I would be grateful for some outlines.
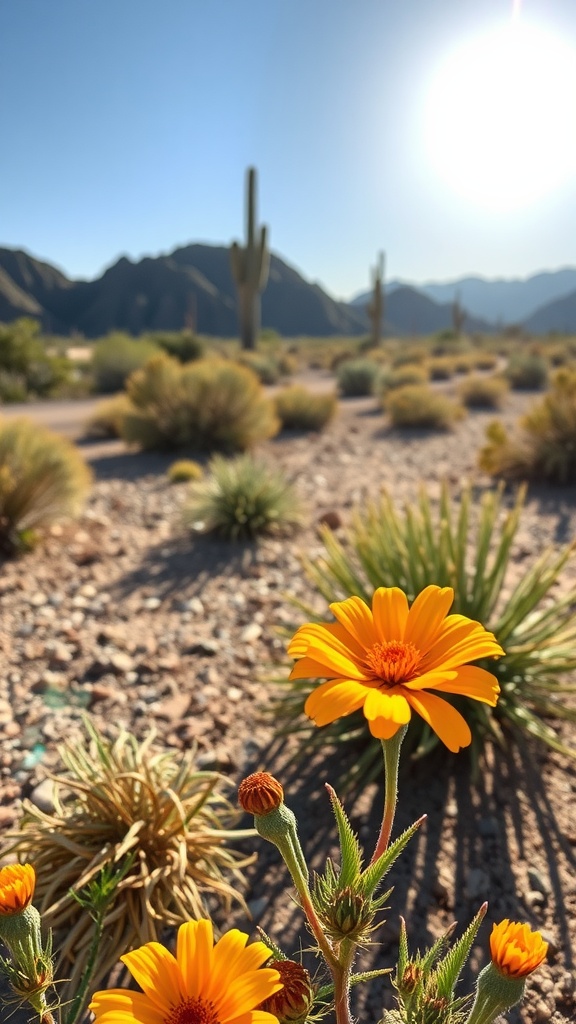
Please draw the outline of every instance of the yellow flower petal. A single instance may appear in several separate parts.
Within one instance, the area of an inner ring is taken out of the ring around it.
[[[391,694],[375,689],[368,691],[364,705],[364,715],[368,721],[380,718],[388,719],[397,725],[408,724],[411,714],[409,703],[403,694]]]
[[[385,740],[392,738],[397,733],[401,726],[389,719],[383,718],[376,718],[368,723],[369,725],[370,732],[376,739]]]
[[[270,950],[263,942],[257,941],[247,945],[248,935],[234,928],[223,935],[214,947],[212,971],[210,981],[203,993],[204,997],[214,1003],[219,1010],[222,993],[226,991],[227,981],[231,976],[236,976],[257,970],[270,958]]]
[[[332,603],[329,607],[333,615],[357,644],[364,650],[372,646],[378,639],[374,626],[372,612],[360,597],[352,597],[344,601]]]
[[[153,1006],[148,997],[141,993],[123,989],[112,989],[96,992],[92,998],[89,1008],[96,1016],[99,1023],[110,1024],[115,1021],[122,1022],[131,1021],[140,1024],[164,1024],[167,1009],[161,1010]]]
[[[442,588],[432,585],[425,588],[415,599],[409,611],[405,629],[404,641],[412,644],[425,655],[434,642],[444,620],[454,600],[454,590],[449,587]]]
[[[444,744],[453,752],[457,752],[462,747],[469,745],[472,739],[470,728],[460,713],[446,701],[426,691],[407,691],[407,697],[412,707],[430,726]]]
[[[441,683],[430,684],[433,689],[437,691],[459,694],[492,706],[496,705],[500,691],[500,687],[495,676],[480,667],[466,665],[456,670],[455,674],[456,678],[446,679]]]
[[[367,686],[354,680],[344,679],[335,679],[322,684],[313,691],[307,699],[304,708],[305,713],[319,726],[328,724],[362,707],[367,693]]]
[[[150,942],[136,950],[122,956],[120,958],[144,992],[155,1006],[162,1010],[166,1011],[171,1004],[166,1001],[166,992],[173,993],[173,1002],[186,998],[186,990],[180,969],[174,956],[163,946],[157,942]]]
[[[270,968],[261,968],[260,970],[249,972],[242,975],[228,985],[224,998],[220,1000],[218,1009],[220,1024],[226,1024],[230,1021],[253,1009],[271,995],[282,988],[278,971]]]
[[[373,618],[378,641],[383,642],[394,640],[404,640],[409,611],[407,598],[403,591],[396,587],[388,588],[381,587],[376,590],[373,596],[372,605]]]

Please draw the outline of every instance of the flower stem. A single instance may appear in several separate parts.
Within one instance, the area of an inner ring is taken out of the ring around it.
[[[383,817],[380,832],[371,862],[375,863],[386,850],[388,846],[392,830],[397,802],[398,792],[398,777],[400,748],[408,727],[407,725],[401,727],[391,739],[382,740],[382,746],[384,758],[385,793]]]
[[[353,943],[345,945],[350,945],[350,950],[342,949],[339,961],[339,969],[333,971],[334,985],[334,1004],[335,1008],[336,1024],[352,1024],[350,1005],[350,984],[351,970],[355,947]]]

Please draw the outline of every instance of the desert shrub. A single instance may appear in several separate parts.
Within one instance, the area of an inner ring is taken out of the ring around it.
[[[28,391],[25,377],[20,373],[7,370],[0,370],[0,402],[5,404],[14,403],[21,403],[27,401],[28,397]]]
[[[426,366],[428,371],[429,379],[433,381],[447,380],[453,377],[454,373],[454,362],[452,356],[435,356],[427,361]]]
[[[115,332],[98,342],[94,348],[92,358],[92,370],[95,392],[105,394],[114,393],[122,390],[131,374],[137,369],[141,367],[153,356],[159,352],[158,347],[150,341],[142,339],[135,339],[119,332]]]
[[[131,403],[126,394],[120,393],[98,403],[86,425],[86,436],[92,438],[118,438],[122,436],[122,428],[125,416],[130,412],[134,411]]]
[[[0,392],[0,401],[23,401],[29,395],[39,397],[49,397],[71,379],[73,374],[73,364],[64,356],[48,354],[40,334],[39,324],[34,319],[22,318],[9,325],[0,325],[0,369],[4,378],[4,397]]]
[[[468,485],[455,500],[444,484],[437,509],[423,488],[418,501],[401,511],[388,494],[356,510],[346,537],[341,541],[327,527],[321,528],[325,554],[305,561],[305,570],[320,595],[329,603],[357,595],[370,604],[374,590],[381,586],[399,586],[411,601],[427,585],[451,586],[456,594],[452,611],[486,624],[506,652],[499,661],[488,660],[484,667],[497,676],[502,689],[496,709],[474,701],[465,706],[454,697],[454,704],[465,714],[473,736],[471,752],[475,758],[488,737],[503,745],[509,737],[533,736],[558,750],[568,751],[549,719],[576,721],[576,705],[567,703],[564,695],[576,692],[570,677],[576,667],[576,585],[558,595],[556,585],[565,566],[576,553],[572,546],[537,554],[511,590],[506,586],[510,562],[514,565],[514,545],[521,521],[525,491],[521,488],[511,509],[503,508],[503,488],[485,492],[480,499]],[[317,735],[303,719],[301,707],[317,682],[294,680],[284,684],[273,711],[289,734],[301,730],[308,755]],[[427,726],[413,721],[408,729],[408,744],[422,756],[438,742]],[[330,727],[333,742],[356,736],[365,745],[365,725],[359,712],[355,726],[348,717]],[[360,754],[354,770],[366,778],[379,772],[380,746],[376,743]],[[309,608],[311,619],[319,616]]]
[[[376,379],[374,387],[374,393],[380,400],[385,399],[389,392],[402,387],[410,385],[418,385],[425,384],[428,379],[427,370],[421,364],[405,364],[393,369],[388,367],[381,370]]]
[[[299,371],[299,361],[296,355],[289,352],[282,352],[276,357],[279,371],[281,377],[290,377]]]
[[[557,371],[550,392],[521,419],[515,433],[510,437],[500,422],[491,423],[487,431],[487,445],[481,450],[479,460],[481,468],[492,475],[510,479],[528,479],[563,484],[576,482],[576,371],[564,369]]]
[[[339,365],[337,375],[337,383],[340,394],[345,397],[360,397],[372,394],[379,368],[377,363],[366,359],[347,359]]]
[[[184,514],[185,522],[190,525],[201,523],[204,531],[232,541],[253,538],[262,534],[286,532],[301,523],[301,508],[293,486],[281,470],[256,459],[248,453],[231,460],[216,455],[208,466],[209,474],[206,479],[194,487]]]
[[[399,348],[392,357],[392,365],[395,367],[400,367],[407,364],[418,363],[424,362],[429,354],[428,349],[423,345],[407,345]]]
[[[490,370],[495,369],[498,364],[498,358],[494,353],[480,350],[481,351],[475,351],[471,358],[471,362],[474,368],[478,370]]]
[[[244,352],[239,356],[237,361],[240,365],[248,368],[254,373],[262,384],[270,386],[275,384],[279,381],[281,373],[278,361],[274,356],[257,353]]]
[[[181,459],[171,464],[167,471],[167,475],[170,483],[195,482],[203,478],[204,473],[203,468],[198,462],[187,459]]]
[[[70,442],[30,421],[22,419],[0,422],[0,549],[7,553],[31,546],[35,541],[38,529],[79,512],[90,486],[91,474],[79,452]]]
[[[360,355],[364,361],[366,357],[364,350],[357,351],[352,347],[344,349],[338,350],[330,357],[329,367],[332,372],[336,372],[343,364],[357,360]]]
[[[129,378],[127,392],[135,411],[125,417],[122,430],[125,440],[146,449],[167,449],[185,447],[198,451],[207,450],[241,451],[274,435],[279,428],[272,401],[264,396],[260,383],[251,370],[229,361],[214,359],[203,360],[182,366],[166,355],[155,357]]]
[[[458,392],[459,398],[467,408],[489,409],[500,408],[503,402],[508,389],[507,381],[503,378],[498,376],[485,376],[473,375],[459,385]]]
[[[469,352],[464,352],[455,355],[453,359],[453,366],[455,374],[466,374],[471,373],[473,366],[475,365],[473,356]]]
[[[293,386],[278,393],[274,399],[276,413],[284,430],[301,430],[320,431],[333,418],[337,407],[337,400],[335,394],[315,394],[300,386]]]
[[[517,390],[540,390],[546,387],[548,380],[548,363],[541,355],[526,353],[515,353],[510,358],[505,373],[512,389]]]
[[[430,429],[445,430],[451,429],[457,420],[461,418],[464,412],[463,407],[444,395],[433,390],[425,385],[409,385],[390,391],[386,399],[386,409],[394,427],[418,427]]]
[[[195,765],[195,751],[157,753],[152,750],[153,733],[140,745],[132,734],[123,732],[111,742],[86,721],[87,736],[68,742],[59,750],[65,769],[54,776],[54,811],[47,814],[25,799],[18,829],[4,837],[3,856],[16,853],[19,859],[33,861],[37,876],[35,901],[46,925],[53,930],[60,974],[70,979],[65,992],[74,993],[86,968],[95,923],[72,896],[105,870],[124,866],[125,873],[106,915],[104,930],[106,941],[92,981],[93,985],[113,967],[121,953],[141,943],[157,939],[166,927],[180,925],[184,920],[209,917],[214,897],[229,910],[232,899],[245,906],[236,886],[243,881],[242,868],[248,861],[225,844],[244,834],[232,829],[239,816],[222,793],[229,782],[216,772],[198,771]]]
[[[155,333],[148,336],[148,341],[182,363],[188,363],[203,358],[206,353],[206,347],[204,342],[190,331],[169,333]]]

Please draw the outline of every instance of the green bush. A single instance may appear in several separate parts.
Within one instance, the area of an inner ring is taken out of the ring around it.
[[[334,394],[321,395],[313,393],[301,386],[293,386],[278,393],[274,399],[275,409],[283,430],[319,431],[323,429],[334,416],[337,408],[337,400]]]
[[[433,390],[425,385],[409,385],[390,391],[386,399],[386,409],[390,417],[391,422],[394,427],[409,428],[419,427],[428,429],[447,430],[452,428],[456,421],[463,417],[464,412],[463,407],[459,405],[446,396]]]
[[[488,660],[484,667],[497,676],[502,691],[496,708],[452,698],[469,722],[473,736],[471,752],[475,759],[488,737],[505,746],[508,737],[533,736],[554,748],[569,753],[549,719],[576,721],[576,705],[566,702],[565,695],[576,691],[570,678],[576,667],[576,585],[558,594],[557,583],[565,566],[576,553],[571,545],[535,555],[511,591],[506,587],[509,563],[514,564],[514,546],[521,520],[525,493],[521,488],[511,509],[503,508],[503,487],[478,497],[469,485],[453,500],[445,484],[436,509],[423,488],[418,502],[400,511],[388,494],[356,511],[346,537],[341,541],[327,528],[321,528],[325,555],[305,561],[306,571],[321,596],[329,603],[358,595],[370,605],[374,590],[380,586],[399,586],[411,600],[430,583],[454,588],[455,600],[451,611],[479,621],[492,631],[506,653],[499,661]],[[303,732],[309,756],[311,742],[327,742],[324,730],[315,732],[301,715],[304,702],[317,682],[292,680],[285,684],[273,713],[284,721],[286,733]],[[349,740],[352,732],[365,747],[367,730],[360,712],[353,727],[348,716],[330,727],[332,741]],[[438,743],[435,735],[421,721],[411,720],[407,742],[422,755]],[[359,758],[355,770],[366,778],[380,771],[381,747],[375,741]],[[309,608],[310,618],[319,618]]]
[[[411,385],[418,385],[425,384],[428,379],[427,371],[421,364],[405,364],[393,369],[388,367],[381,370],[376,379],[374,387],[374,394],[381,400],[385,400],[389,392],[399,388]]]
[[[202,479],[204,474],[202,467],[198,462],[187,459],[181,459],[171,464],[167,472],[167,475],[170,483],[196,482]]]
[[[487,431],[488,444],[480,451],[479,463],[482,469],[492,475],[510,479],[538,480],[561,484],[576,483],[576,371],[563,369],[556,372],[551,391],[526,415],[521,419],[516,433],[510,437],[500,422],[491,423]]]
[[[280,368],[278,361],[275,357],[256,353],[245,352],[240,355],[237,360],[240,366],[244,366],[251,370],[258,378],[261,383],[265,385],[275,385],[279,380],[281,375]]]
[[[86,436],[90,438],[118,438],[122,436],[122,429],[124,420],[127,414],[134,412],[133,406],[126,394],[120,393],[98,403],[86,425]]]
[[[75,515],[81,508],[90,486],[91,474],[79,452],[71,443],[30,421],[24,419],[0,422],[0,547],[6,554],[34,545],[38,530],[62,518]]]
[[[470,377],[459,386],[458,392],[460,400],[467,408],[484,409],[501,408],[508,389],[507,381],[501,377],[495,376],[490,377],[475,375]]]
[[[115,332],[98,342],[94,347],[92,359],[92,368],[94,383],[94,389],[97,393],[108,394],[117,392],[123,389],[130,375],[145,364],[150,358],[158,353],[158,347],[150,341],[142,339],[135,339],[119,332]]]
[[[24,401],[28,396],[41,397],[49,397],[73,378],[73,364],[66,357],[48,354],[40,334],[39,324],[33,319],[22,318],[9,325],[0,325],[0,368],[5,386],[0,385],[0,401]]]
[[[513,390],[541,390],[546,387],[548,380],[548,363],[543,357],[535,354],[516,353],[512,355],[505,370],[505,374]]]
[[[189,331],[169,333],[155,333],[148,336],[148,341],[182,363],[187,363],[203,358],[206,353],[206,346],[202,340]]]
[[[302,515],[300,505],[293,487],[281,470],[246,454],[229,461],[221,456],[215,456],[208,467],[209,475],[205,480],[194,487],[184,514],[185,522],[190,525],[201,523],[204,531],[234,541],[253,538],[261,534],[282,533],[292,529],[300,524]]]
[[[363,359],[347,359],[339,365],[337,373],[337,383],[340,394],[345,397],[358,397],[367,396],[372,394],[379,368],[378,364],[371,360]]]
[[[248,369],[232,362],[218,359],[206,359],[182,366],[165,354],[155,357],[131,376],[127,384],[127,394],[135,410],[124,418],[122,430],[124,439],[145,449],[189,448],[196,451],[242,451],[276,434],[279,428],[272,401],[265,397],[257,377]]]

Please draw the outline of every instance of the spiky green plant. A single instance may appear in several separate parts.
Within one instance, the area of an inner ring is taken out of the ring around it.
[[[576,668],[576,585],[557,595],[554,589],[566,564],[575,554],[574,544],[557,551],[550,549],[536,556],[508,597],[504,589],[525,498],[525,489],[519,490],[512,508],[503,508],[503,488],[485,492],[480,499],[468,484],[457,501],[452,499],[445,483],[436,512],[426,491],[422,488],[417,504],[400,511],[387,493],[356,512],[345,540],[341,541],[328,529],[323,527],[324,556],[305,560],[306,572],[319,593],[329,603],[356,594],[369,603],[378,586],[399,586],[411,601],[428,584],[453,587],[455,594],[453,611],[479,621],[493,632],[506,653],[503,657],[484,666],[498,677],[502,692],[495,710],[475,701],[453,700],[469,722],[473,737],[471,752],[475,758],[489,736],[503,744],[507,735],[530,735],[563,752],[576,753],[565,746],[550,719],[576,721],[576,708],[565,701],[565,695],[576,693],[569,676]],[[374,774],[379,770],[380,744],[369,741],[362,714],[346,717],[327,729],[314,731],[301,712],[306,698],[317,683],[307,680],[284,683],[274,711],[290,734],[300,729],[307,742],[360,738],[364,749],[355,767],[359,775]],[[421,755],[429,751],[438,741],[421,720],[413,719],[408,732],[408,744]]]
[[[218,773],[196,770],[194,751],[154,753],[152,732],[142,744],[131,734],[123,731],[112,742],[86,720],[86,735],[59,748],[65,770],[51,776],[54,782],[54,811],[46,813],[25,799],[18,827],[4,837],[2,856],[15,855],[34,864],[37,878],[35,901],[47,927],[52,928],[58,957],[56,977],[69,979],[60,997],[74,994],[85,971],[96,923],[72,894],[84,891],[106,869],[115,870],[122,865],[125,869],[102,922],[104,938],[92,980],[94,986],[117,961],[121,953],[143,943],[159,939],[164,928],[178,925],[186,920],[209,916],[214,897],[228,909],[234,900],[245,906],[239,889],[244,883],[242,868],[250,861],[227,845],[253,833],[232,829],[239,816],[221,791],[229,782]]]
[[[318,431],[324,428],[334,417],[337,407],[337,400],[334,394],[323,395],[315,394],[302,386],[294,385],[279,392],[274,399],[275,409],[281,424],[281,429],[290,430],[305,430]]]
[[[79,512],[90,487],[91,473],[79,452],[70,442],[28,420],[0,421],[0,549],[7,553],[31,546],[37,537],[37,531],[60,519],[75,515]]]
[[[247,454],[231,460],[216,455],[210,462],[206,479],[194,486],[188,503],[184,511],[185,522],[189,524],[201,523],[204,531],[233,541],[251,538],[264,534],[285,532],[301,523],[302,511],[293,486],[280,469]]]

